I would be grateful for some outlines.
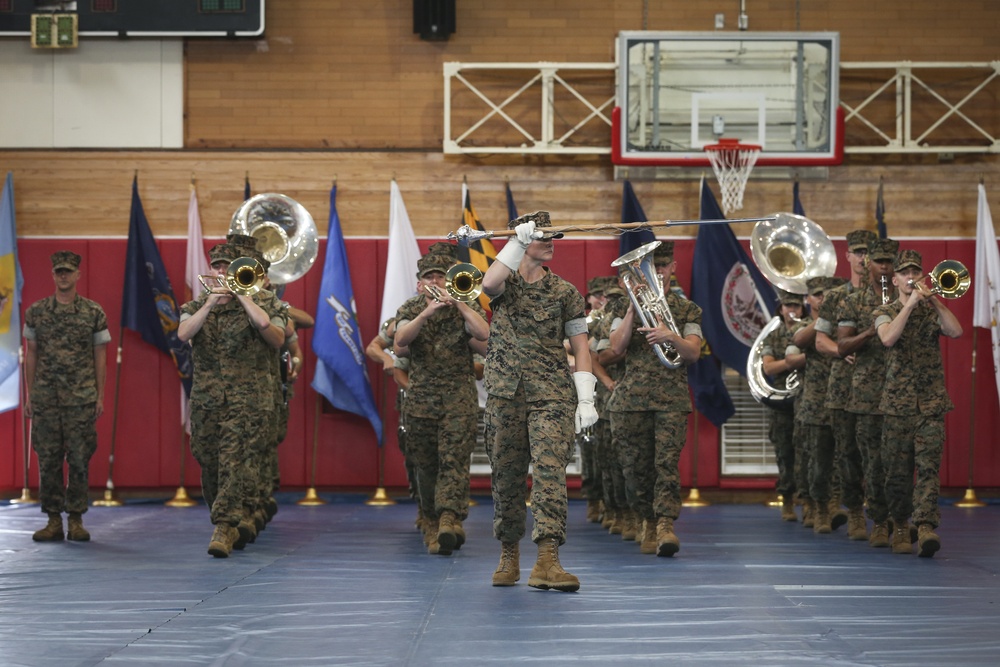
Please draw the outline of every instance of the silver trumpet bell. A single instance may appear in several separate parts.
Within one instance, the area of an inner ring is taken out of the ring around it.
[[[644,327],[656,327],[661,321],[674,332],[680,335],[675,321],[667,303],[662,283],[653,263],[653,251],[660,245],[660,241],[652,241],[612,261],[611,266],[619,270],[633,306]],[[678,351],[667,343],[653,345],[653,349],[661,363],[668,368],[674,369],[680,367],[683,363]]]
[[[273,284],[288,284],[301,277],[311,268],[318,254],[318,232],[312,217],[302,205],[284,194],[265,193],[254,196],[247,200],[237,209],[232,218],[229,232],[251,236],[257,239],[257,248],[271,264],[267,273]]]

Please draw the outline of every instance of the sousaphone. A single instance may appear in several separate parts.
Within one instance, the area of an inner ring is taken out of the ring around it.
[[[287,196],[275,193],[262,193],[254,196],[244,202],[233,215],[229,232],[251,236],[257,239],[257,248],[270,263],[267,274],[273,284],[288,284],[301,277],[311,268],[318,254],[318,232],[313,218],[301,204]]]

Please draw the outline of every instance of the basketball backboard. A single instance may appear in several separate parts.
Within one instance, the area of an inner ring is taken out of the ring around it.
[[[725,137],[762,146],[757,165],[817,166],[839,164],[843,156],[842,121],[838,115],[839,33],[674,32],[625,31],[618,34],[618,93],[613,123],[612,158],[616,165],[707,166],[704,147]]]

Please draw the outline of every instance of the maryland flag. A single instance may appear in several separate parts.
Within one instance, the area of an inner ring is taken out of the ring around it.
[[[487,270],[496,258],[497,252],[494,246],[489,240],[484,239],[470,243],[468,247],[458,244],[458,261],[471,263],[485,274]],[[480,222],[471,204],[471,198],[467,184],[463,182],[462,189],[463,213],[463,224],[475,230],[485,231]],[[479,304],[488,312],[490,311],[489,304],[489,299],[484,293],[479,296]]]

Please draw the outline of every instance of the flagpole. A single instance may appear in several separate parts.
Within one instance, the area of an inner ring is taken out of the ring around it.
[[[698,463],[699,441],[699,421],[700,413],[695,411],[693,420],[694,434],[692,484],[688,498],[682,502],[682,506],[687,507],[700,507],[709,505],[709,502],[701,498],[698,488]]]
[[[173,507],[189,507],[197,505],[197,501],[191,499],[188,495],[185,487],[186,449],[186,440],[187,436],[182,419],[182,424],[180,440],[180,484],[173,498],[165,503],[166,506]]]
[[[37,504],[39,501],[33,498],[29,486],[30,439],[30,424],[27,419],[23,406],[23,399],[27,396],[26,377],[24,373],[24,348],[23,345],[19,347],[19,360],[22,402],[21,416],[22,428],[23,458],[23,482],[22,493],[20,498],[10,500],[10,504]]]
[[[318,437],[321,414],[321,409],[323,397],[317,393],[315,410],[313,442],[311,458],[310,484],[305,496],[295,503],[302,506],[317,506],[326,504],[326,501],[319,497],[316,491],[315,484],[315,477],[317,457]]]
[[[976,361],[978,334],[974,326],[973,331],[973,345],[971,361],[970,419],[969,430],[968,461],[968,485],[964,496],[960,501],[955,503],[955,507],[966,508],[982,507],[987,504],[977,498],[973,486],[975,431],[975,406]]]
[[[391,499],[387,494],[384,485],[385,451],[385,446],[383,442],[379,447],[378,472],[378,486],[373,496],[366,501],[366,505],[373,506],[389,506],[397,504],[395,500]],[[387,383],[383,374],[381,385],[381,404],[380,415],[382,416],[383,428],[383,433],[385,433],[385,419],[386,387]]]
[[[115,387],[112,422],[111,445],[108,464],[108,476],[103,498],[93,501],[92,506],[113,507],[123,506],[122,502],[115,497],[113,479],[113,468],[116,438],[118,410],[119,404],[120,378],[122,363],[124,335],[124,327],[120,327],[119,336],[119,345],[117,349]]]

